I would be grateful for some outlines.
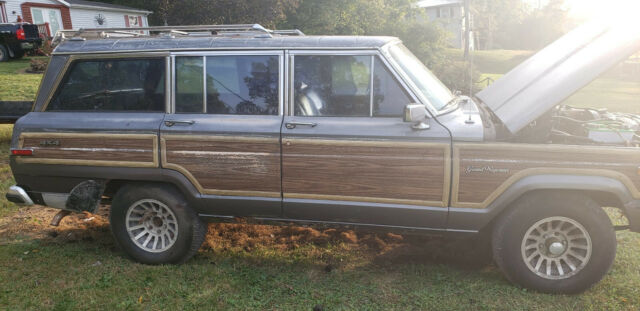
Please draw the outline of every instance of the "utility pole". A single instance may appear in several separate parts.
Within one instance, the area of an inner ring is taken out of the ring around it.
[[[467,60],[469,59],[470,50],[471,42],[471,31],[470,8],[470,1],[472,0],[464,0],[464,24],[465,28],[464,43],[464,59]]]

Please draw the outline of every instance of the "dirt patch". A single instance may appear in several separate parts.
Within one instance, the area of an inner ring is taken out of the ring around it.
[[[403,237],[393,234],[358,232],[350,230],[326,229],[316,229],[307,227],[242,224],[215,223],[209,225],[204,247],[215,250],[243,249],[249,251],[257,247],[270,247],[285,250],[291,250],[309,244],[324,246],[330,243],[341,243],[364,246],[370,249],[379,251],[387,249],[403,242]]]
[[[213,223],[208,225],[208,233],[202,247],[204,251],[240,251],[251,252],[261,248],[268,248],[288,251],[310,245],[318,246],[319,256],[323,256],[321,249],[329,244],[340,245],[346,251],[352,251],[370,258],[372,263],[384,266],[402,263],[423,263],[427,262],[453,264],[471,267],[486,265],[490,260],[490,255],[488,245],[480,243],[476,240],[459,240],[409,235],[404,236],[392,233],[359,231],[338,229],[321,229],[306,227],[261,225],[242,223]],[[82,241],[96,242],[107,245],[113,244],[108,221],[108,207],[101,207],[96,214],[84,213],[71,214],[63,219],[59,227],[53,227],[48,224],[59,210],[37,206],[22,208],[14,214],[0,219],[0,245],[17,241],[35,239],[55,243],[70,243]],[[333,263],[332,258],[326,258],[329,271],[339,264]]]
[[[77,213],[71,214],[64,218],[58,227],[50,226],[50,222],[59,210],[38,206],[20,208],[15,214],[0,219],[0,244],[6,243],[11,241],[29,239],[36,239],[59,243],[66,243],[80,241],[100,241],[104,243],[111,243],[111,236],[109,235],[108,216],[108,208],[101,207],[96,214],[86,213]]]

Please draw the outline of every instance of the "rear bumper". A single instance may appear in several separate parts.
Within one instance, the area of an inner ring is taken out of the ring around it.
[[[630,231],[640,233],[640,200],[629,201],[625,206],[626,215],[629,221],[629,227]]]
[[[11,186],[8,191],[6,195],[7,200],[16,204],[21,205],[27,206],[34,205],[33,201],[24,189],[18,186]]]

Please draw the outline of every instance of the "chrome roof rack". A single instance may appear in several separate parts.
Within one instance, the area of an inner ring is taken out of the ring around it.
[[[57,45],[66,40],[77,41],[83,41],[89,39],[124,38],[145,37],[161,36],[166,37],[191,36],[204,37],[216,36],[239,37],[264,37],[283,36],[304,36],[304,33],[297,29],[291,30],[270,30],[258,24],[234,24],[230,25],[201,25],[179,26],[161,26],[126,28],[83,28],[76,30],[59,30],[54,37],[52,41],[52,45]]]

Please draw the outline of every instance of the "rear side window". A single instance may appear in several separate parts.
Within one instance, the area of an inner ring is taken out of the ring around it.
[[[402,113],[403,107],[411,102],[410,98],[381,61],[376,56],[364,56],[340,55],[336,56],[322,55],[304,55],[295,57],[294,66],[294,115],[299,116],[347,117],[399,117]]]
[[[259,55],[234,55],[232,56],[181,57],[176,57],[176,100],[175,109],[176,113],[200,113],[238,115],[278,115],[280,98],[279,89],[279,56]]]
[[[122,112],[141,112],[148,111],[165,112],[165,58],[156,59],[121,59],[87,60],[74,61],[48,106],[46,111],[99,111]]]

